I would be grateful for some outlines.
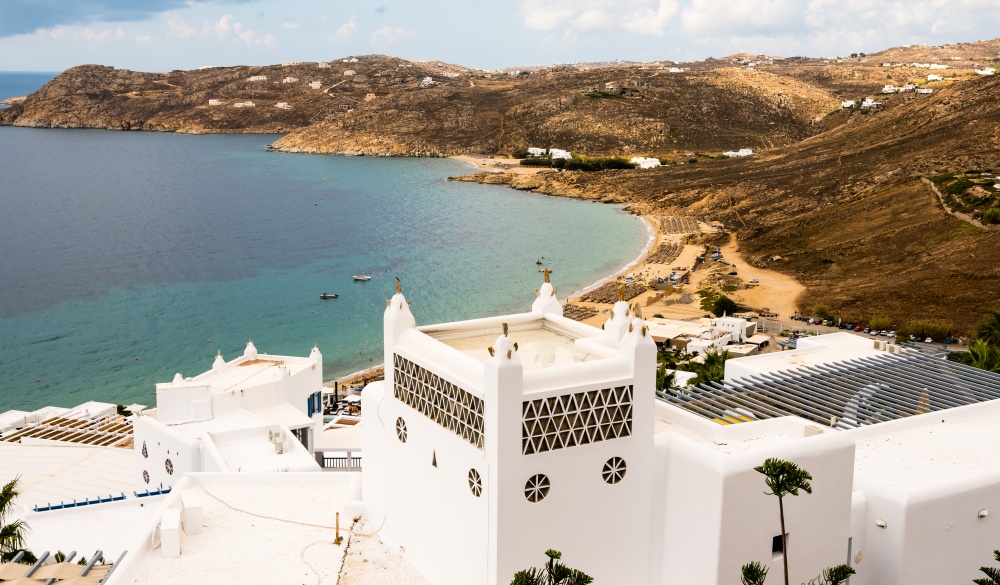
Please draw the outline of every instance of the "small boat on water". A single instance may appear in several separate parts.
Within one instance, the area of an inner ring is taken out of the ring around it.
[[[335,294],[332,294],[324,293],[320,295],[321,300],[322,299],[337,299],[339,295]]]
[[[363,273],[360,275],[354,275],[353,278],[356,281],[370,281],[372,277]]]

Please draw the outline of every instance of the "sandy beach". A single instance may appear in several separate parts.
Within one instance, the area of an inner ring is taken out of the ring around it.
[[[552,172],[550,168],[529,166],[521,166],[518,159],[502,157],[498,158],[490,155],[458,155],[450,158],[467,162],[474,164],[479,170],[491,172],[501,172],[515,174],[533,174],[541,172]]]

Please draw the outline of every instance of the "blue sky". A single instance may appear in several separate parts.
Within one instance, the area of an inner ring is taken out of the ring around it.
[[[0,70],[59,71],[78,64],[94,63],[145,71],[163,71],[211,66],[329,60],[343,56],[382,53],[414,60],[440,60],[483,69],[594,60],[692,60],[744,51],[782,55],[837,56],[915,43],[940,44],[1000,37],[1000,0],[433,0],[417,1],[267,0],[4,0],[0,14]]]

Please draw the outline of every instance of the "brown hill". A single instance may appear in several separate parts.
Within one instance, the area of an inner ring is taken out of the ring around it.
[[[595,154],[669,153],[680,150],[719,150],[747,147],[759,148],[792,143],[816,132],[813,122],[837,103],[829,94],[797,81],[763,72],[726,68],[677,74],[657,69],[617,67],[583,71],[568,69],[550,70],[525,77],[503,77],[499,79],[465,77],[458,83],[398,93],[362,105],[344,116],[333,117],[288,135],[275,143],[277,149],[292,151],[380,155],[452,155],[473,152],[496,154],[528,146],[565,148]]]
[[[853,114],[844,124],[829,132],[747,159],[707,161],[652,170],[591,173],[555,173],[507,178],[484,176],[481,181],[513,183],[514,187],[554,194],[600,197],[629,203],[639,212],[663,211],[702,215],[725,222],[758,263],[795,275],[808,287],[799,307],[812,312],[818,303],[853,321],[880,315],[892,317],[899,326],[915,319],[942,320],[966,332],[988,309],[1000,307],[1000,232],[981,229],[947,215],[922,177],[969,169],[1000,171],[1000,78],[992,76],[955,83],[929,96],[902,94],[888,98],[885,110]]]

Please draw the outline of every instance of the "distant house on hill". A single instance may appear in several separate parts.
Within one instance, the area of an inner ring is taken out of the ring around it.
[[[883,95],[884,94],[889,94],[896,93],[900,89],[890,84],[889,85],[885,85],[882,90]]]
[[[630,163],[636,164],[638,168],[643,169],[649,169],[661,166],[661,164],[658,158],[646,157],[634,157],[630,159]]]
[[[938,81],[943,80],[943,77],[939,75],[933,74],[929,74],[927,77],[927,81]]]
[[[221,100],[215,99],[209,99],[208,101],[208,105],[211,106],[218,106],[222,104]]]
[[[313,81],[308,84],[308,85],[311,89],[318,90],[320,89],[322,85],[320,81]]]
[[[929,64],[929,69],[935,70],[948,69],[951,67],[949,65],[939,64]]]
[[[278,102],[275,106],[277,109],[290,110],[291,106],[286,102]]]
[[[364,100],[365,101],[371,101],[375,99],[376,99],[377,95],[374,93],[368,92],[370,93],[366,93]]]
[[[991,67],[986,67],[982,69],[975,69],[974,72],[978,75],[995,75],[995,69]]]
[[[898,88],[898,92],[901,93],[908,92],[912,92],[916,87],[917,86],[911,84],[907,84]]]
[[[357,73],[353,70],[348,69],[349,70],[345,70],[343,73],[344,76],[353,76]]]
[[[294,77],[286,77],[282,79],[282,83],[285,84],[297,83],[298,82],[298,78]]]
[[[841,108],[843,109],[847,109],[855,107],[856,103],[854,100],[844,100],[841,104]]]
[[[317,67],[323,69],[331,68],[331,67],[330,63],[322,62],[321,62],[317,64]]]
[[[861,107],[867,109],[872,108],[876,108],[882,105],[882,102],[875,101],[870,98],[865,98],[862,103]]]
[[[745,157],[753,155],[753,150],[748,148],[744,148],[737,151],[727,151],[723,153],[726,156],[732,158]]]
[[[571,159],[572,157],[571,153],[568,151],[560,149],[550,149],[549,152],[550,156],[554,159]]]
[[[670,73],[682,73],[686,70],[681,68],[675,67],[670,67],[667,71]]]
[[[915,93],[919,94],[923,94],[925,95],[933,93],[933,89],[927,88],[919,88],[915,90]]]
[[[546,149],[539,148],[535,147],[530,147],[526,149],[530,156],[544,156],[546,153]]]
[[[267,80],[267,76],[263,75],[256,75],[248,78],[249,81],[254,82],[260,82],[265,81]]]
[[[431,77],[425,77],[418,83],[418,87],[425,88],[434,86],[436,84]]]
[[[248,101],[244,102],[236,102],[232,105],[237,108],[250,108],[255,107],[255,103],[252,101]]]

